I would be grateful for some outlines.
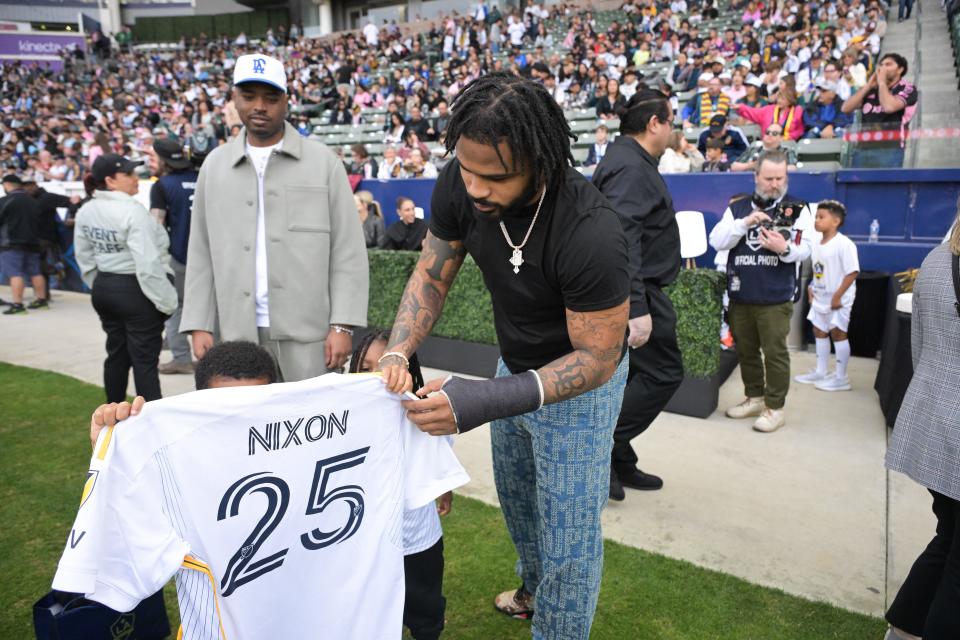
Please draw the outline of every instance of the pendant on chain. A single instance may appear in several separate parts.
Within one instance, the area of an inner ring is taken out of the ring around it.
[[[513,270],[515,274],[519,274],[519,268],[524,262],[521,249],[515,248],[509,261],[514,267]]]

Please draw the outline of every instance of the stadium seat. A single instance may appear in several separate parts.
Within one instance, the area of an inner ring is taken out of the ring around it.
[[[839,161],[814,161],[808,162],[802,161],[798,161],[796,170],[806,172],[835,172],[839,170],[841,166]]]
[[[840,161],[843,149],[843,140],[839,139],[804,139],[798,142],[797,147],[798,160],[805,162],[823,162]]]
[[[597,123],[596,119],[589,120],[581,120],[570,122],[571,131],[575,133],[586,132],[592,132],[596,129]]]
[[[578,135],[576,142],[571,143],[575,147],[584,146],[588,147],[595,142],[596,138],[596,133],[582,133]]]
[[[700,135],[706,128],[686,128],[683,132],[686,140],[692,144],[697,144],[699,140]]]
[[[569,121],[588,120],[596,120],[596,110],[593,106],[592,108],[576,109],[565,111],[565,116]]]
[[[679,230],[681,245],[680,252],[683,259],[692,259],[700,256],[707,252],[707,236],[703,213],[699,211],[677,211],[675,217]]]
[[[761,137],[761,130],[759,125],[752,123],[745,123],[739,127],[744,134],[748,139],[749,142],[752,142],[756,140]]]

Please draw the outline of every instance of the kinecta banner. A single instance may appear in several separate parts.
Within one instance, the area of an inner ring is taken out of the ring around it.
[[[85,41],[83,35],[73,34],[54,34],[31,32],[0,32],[0,58],[44,61],[48,61],[50,56],[62,57],[69,54],[72,50],[78,48],[85,50]]]

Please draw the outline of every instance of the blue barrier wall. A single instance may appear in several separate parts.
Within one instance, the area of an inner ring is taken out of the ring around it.
[[[836,198],[847,206],[848,216],[842,231],[858,244],[861,269],[893,272],[919,266],[923,258],[946,234],[957,213],[957,202],[960,195],[960,169],[899,169],[895,170],[845,170],[834,173],[816,173],[796,172],[790,174],[790,191],[798,197],[811,201]],[[753,176],[748,173],[674,174],[664,176],[678,210],[695,210],[704,212],[708,233],[720,218],[731,195],[753,191]],[[389,224],[397,220],[394,201],[401,195],[412,198],[428,217],[434,180],[365,180],[359,188],[371,191],[384,209],[385,222]],[[876,218],[880,226],[880,243],[868,244],[869,225]],[[696,261],[702,266],[713,265],[713,250]]]

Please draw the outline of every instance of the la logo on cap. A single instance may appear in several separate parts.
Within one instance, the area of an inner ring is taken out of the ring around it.
[[[262,58],[255,58],[253,61],[253,72],[261,75],[265,74],[265,60]]]

